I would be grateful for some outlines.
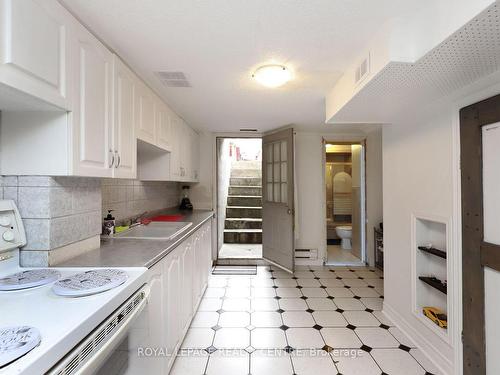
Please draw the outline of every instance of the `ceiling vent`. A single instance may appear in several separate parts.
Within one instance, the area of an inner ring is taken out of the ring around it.
[[[159,71],[161,72],[156,72],[156,74],[160,80],[165,86],[170,87],[191,87],[191,85],[183,72],[175,72]]]
[[[356,67],[355,74],[355,84],[359,84],[360,83],[368,76],[370,69],[370,56],[368,55],[367,57],[362,60],[360,64]]]
[[[255,132],[259,131],[257,129],[249,128],[242,128],[238,131],[243,132]]]

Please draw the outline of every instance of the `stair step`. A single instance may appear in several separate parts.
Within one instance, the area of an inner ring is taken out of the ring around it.
[[[262,216],[262,207],[258,207],[236,206],[227,206],[226,209],[226,218],[261,218]]]
[[[253,178],[258,177],[260,178],[262,176],[261,169],[247,169],[249,168],[244,169],[240,169],[232,168],[231,171],[231,177],[248,177]]]
[[[230,186],[229,189],[229,195],[236,195],[255,196],[262,196],[262,187],[260,186]]]
[[[260,196],[243,196],[237,195],[239,196],[228,196],[227,201],[228,206],[235,206],[256,207],[261,207],[262,205],[262,197]]]
[[[261,229],[262,227],[262,219],[260,218],[226,218],[225,223],[225,229]]]
[[[230,186],[256,186],[261,187],[262,185],[262,179],[259,177],[231,177],[230,180]]]
[[[262,229],[224,229],[224,243],[258,244],[262,243]]]

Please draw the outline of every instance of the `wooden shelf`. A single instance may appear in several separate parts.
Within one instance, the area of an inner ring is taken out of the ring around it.
[[[423,246],[419,246],[418,249],[422,251],[427,253],[432,254],[441,258],[446,259],[447,257],[447,256],[446,252],[435,248],[430,248]]]
[[[436,289],[445,294],[447,294],[447,287],[445,286],[441,283],[437,281],[436,281],[430,277],[419,276],[419,279],[430,286]]]

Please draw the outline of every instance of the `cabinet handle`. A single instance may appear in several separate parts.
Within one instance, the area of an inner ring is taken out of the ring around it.
[[[110,148],[109,152],[111,156],[111,161],[109,165],[109,168],[112,168],[114,164],[115,160],[115,156],[112,150]]]
[[[121,163],[121,159],[120,155],[119,155],[117,150],[115,150],[116,158],[117,162],[115,166],[115,168],[118,168],[119,167]]]

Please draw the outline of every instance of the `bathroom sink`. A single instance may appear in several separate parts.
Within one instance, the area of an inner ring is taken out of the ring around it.
[[[143,239],[162,240],[171,240],[173,239],[191,226],[193,222],[152,222],[147,225],[138,225],[126,231],[114,235],[114,238]]]

